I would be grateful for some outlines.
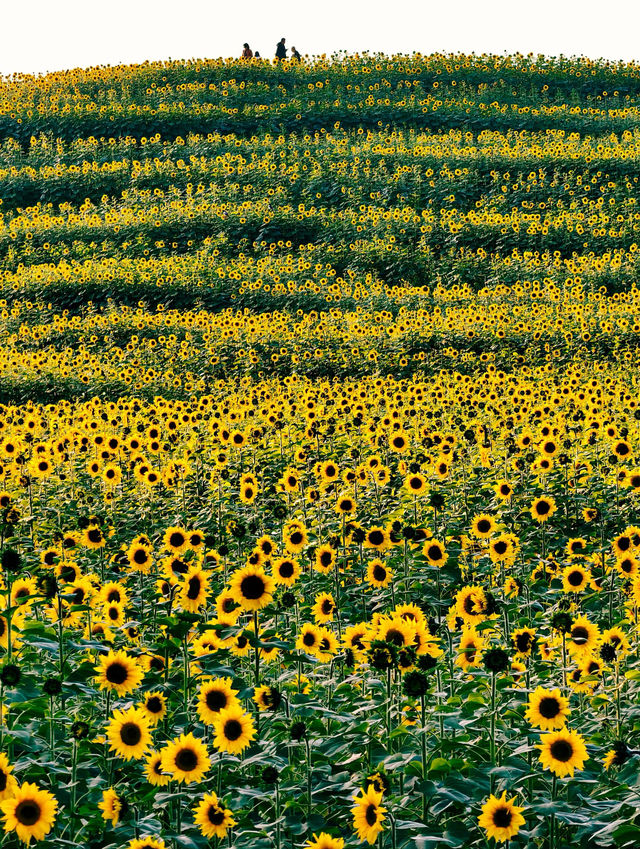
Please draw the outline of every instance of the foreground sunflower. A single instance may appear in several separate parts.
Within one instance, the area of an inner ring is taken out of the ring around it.
[[[194,823],[198,825],[203,836],[210,838],[214,836],[223,839],[226,835],[228,829],[236,824],[231,811],[219,803],[216,793],[211,792],[206,794],[200,802],[194,807]]]
[[[575,769],[581,770],[588,755],[582,736],[567,729],[542,735],[539,747],[541,751],[539,759],[544,768],[548,769],[560,778],[569,775],[573,776]]]
[[[354,821],[354,826],[360,840],[365,840],[372,845],[376,840],[378,835],[383,829],[384,814],[387,810],[381,806],[383,792],[376,792],[374,785],[369,785],[366,791],[361,791],[359,796],[354,797],[355,804],[352,810]]]
[[[262,609],[271,602],[275,588],[275,583],[272,577],[267,574],[261,566],[249,565],[236,570],[230,579],[230,594],[243,610],[254,611]]]
[[[515,797],[509,800],[506,797],[506,790],[499,799],[492,794],[482,808],[482,813],[478,818],[479,826],[485,830],[487,838],[492,838],[497,842],[502,842],[510,839],[518,833],[521,826],[525,824],[525,820],[521,813],[525,809],[514,805]]]
[[[126,710],[115,710],[107,728],[106,736],[110,744],[110,750],[114,751],[117,756],[125,760],[141,759],[151,744],[150,721],[140,708],[130,708]]]
[[[217,678],[203,681],[200,687],[197,706],[198,714],[202,722],[206,724],[212,724],[217,718],[219,711],[231,707],[240,706],[237,697],[238,691],[233,689],[231,678]]]
[[[560,694],[560,689],[548,690],[540,686],[529,695],[528,706],[524,716],[531,725],[545,731],[559,729],[565,726],[567,717],[570,712],[568,699]]]
[[[200,780],[208,771],[210,767],[210,760],[206,747],[202,741],[191,733],[183,735],[169,742],[161,752],[161,765],[163,771],[170,774],[174,780],[187,783]]]
[[[25,783],[16,789],[13,797],[0,802],[0,806],[4,820],[4,828],[6,832],[15,831],[19,839],[28,845],[32,838],[41,841],[54,825],[58,803],[54,796],[49,791],[39,789],[35,784]]]
[[[137,661],[122,651],[110,651],[105,655],[101,656],[95,669],[98,674],[95,679],[101,689],[110,689],[116,692],[118,696],[124,696],[136,689],[142,680],[144,674]]]
[[[256,734],[252,717],[243,711],[242,706],[238,705],[220,711],[213,723],[215,734],[213,743],[218,750],[233,754],[239,754],[247,747],[254,738]]]

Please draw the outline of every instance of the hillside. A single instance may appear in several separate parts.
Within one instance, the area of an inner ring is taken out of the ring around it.
[[[3,569],[0,605],[0,774],[7,849],[33,837],[55,847],[170,849],[228,845],[244,849],[350,849],[358,845],[480,847],[495,839],[513,847],[634,846],[638,843],[636,764],[639,695],[640,389],[640,66],[582,57],[416,55],[319,58],[305,64],[201,60],[100,68],[0,79],[0,557]]]

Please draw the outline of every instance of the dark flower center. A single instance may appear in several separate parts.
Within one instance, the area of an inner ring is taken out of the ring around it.
[[[201,584],[199,576],[194,576],[189,579],[188,586],[187,597],[192,600],[197,599],[200,592]]]
[[[382,532],[378,530],[376,530],[369,533],[369,540],[372,545],[376,546],[381,545],[384,541],[384,536]]]
[[[147,562],[148,555],[145,549],[139,548],[134,552],[133,559],[136,564],[141,565]]]
[[[383,582],[386,578],[387,574],[385,569],[381,565],[377,564],[376,565],[373,570],[373,576],[375,580],[379,582]]]
[[[376,824],[378,818],[376,805],[372,804],[369,804],[366,810],[365,814],[365,818],[368,825],[372,826]]]
[[[231,719],[226,722],[224,726],[224,735],[226,739],[233,742],[239,739],[242,734],[242,725],[237,719]]]
[[[394,643],[395,645],[402,646],[404,643],[404,636],[400,630],[391,628],[387,632],[386,637],[388,642]]]
[[[184,536],[180,533],[174,531],[169,538],[169,545],[175,548],[180,548],[184,544],[185,540]]]
[[[286,579],[291,577],[294,573],[294,569],[293,564],[289,561],[285,561],[280,564],[279,570],[280,576]]]
[[[0,792],[2,792],[6,789],[7,781],[7,774],[2,770],[0,770]]]
[[[442,558],[442,552],[439,546],[435,545],[431,545],[428,549],[428,556],[433,560],[438,560]]]
[[[206,693],[205,699],[207,706],[211,711],[216,712],[226,707],[227,703],[227,697],[225,693],[217,689],[213,689]]]
[[[193,749],[187,748],[183,748],[176,753],[174,761],[177,768],[184,772],[189,772],[194,770],[198,764],[198,758],[196,753]]]
[[[322,552],[320,559],[321,564],[325,567],[330,565],[332,562],[332,552]]]
[[[506,541],[498,541],[494,546],[494,550],[498,555],[502,555],[506,552],[508,547]]]
[[[547,696],[541,699],[538,709],[540,714],[546,719],[554,719],[560,712],[560,706],[557,699],[555,697]]]
[[[18,822],[22,824],[22,825],[31,826],[39,821],[41,813],[41,809],[38,803],[35,800],[27,799],[20,802],[15,809],[15,816]]]
[[[223,810],[221,810],[218,806],[213,805],[208,808],[207,815],[209,820],[213,825],[217,826],[221,825],[224,821],[225,815]]]
[[[241,593],[246,599],[253,600],[258,600],[264,595],[265,591],[264,581],[257,575],[248,575],[241,580],[240,587]]]
[[[482,519],[477,523],[477,528],[480,533],[486,533],[491,529],[491,524],[488,520]]]
[[[512,819],[512,811],[506,807],[498,807],[493,814],[493,819],[494,825],[498,828],[507,828],[510,826]]]
[[[583,573],[576,570],[569,573],[568,578],[568,582],[570,585],[575,587],[580,585],[583,581]]]
[[[140,728],[136,723],[130,722],[126,722],[122,727],[120,731],[120,736],[121,740],[125,745],[133,747],[139,744],[142,737],[142,733]]]
[[[588,640],[589,636],[588,630],[582,626],[578,626],[572,629],[571,634],[573,640],[576,644],[581,645],[585,644]]]
[[[298,531],[294,531],[290,536],[290,540],[293,545],[297,546],[301,544],[303,540],[303,535]]]
[[[540,501],[536,506],[536,512],[540,515],[545,515],[549,512],[550,506],[548,502],[544,501]]]
[[[107,668],[106,673],[106,677],[109,682],[113,684],[120,685],[126,681],[128,677],[128,670],[124,665],[119,662],[112,662]]]
[[[565,763],[569,761],[573,754],[573,748],[570,742],[571,741],[560,739],[551,744],[550,749],[551,756],[556,760]]]
[[[303,638],[303,642],[305,645],[310,647],[314,645],[316,641],[315,635],[311,632],[306,632]]]
[[[161,699],[157,696],[153,696],[148,699],[147,704],[147,709],[152,713],[161,713],[163,706]]]

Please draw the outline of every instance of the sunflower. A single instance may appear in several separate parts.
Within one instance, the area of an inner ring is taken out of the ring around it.
[[[163,771],[161,762],[162,756],[160,752],[153,751],[147,756],[145,766],[145,774],[149,783],[155,786],[165,786],[171,781],[171,775]]]
[[[563,587],[563,592],[568,593],[573,592],[580,593],[586,588],[591,578],[591,573],[578,564],[566,566],[562,573]]]
[[[546,522],[556,511],[556,505],[554,499],[550,497],[542,497],[533,500],[530,509],[530,513],[533,519],[540,523]]]
[[[289,553],[294,554],[300,553],[308,542],[308,535],[306,529],[301,523],[296,521],[288,523],[283,530],[283,539],[285,547]]]
[[[98,674],[95,680],[99,685],[100,689],[110,689],[115,691],[118,696],[124,696],[136,689],[142,680],[143,672],[138,662],[123,651],[116,651],[110,650],[108,654],[100,656],[98,666],[94,668]]]
[[[110,821],[114,827],[118,824],[122,803],[113,787],[103,791],[103,796],[102,801],[97,805],[102,811],[102,818],[106,821]]]
[[[172,526],[166,529],[163,538],[164,546],[173,553],[179,555],[185,552],[185,550],[189,547],[188,536],[188,532],[181,528]]]
[[[573,621],[570,632],[567,637],[567,646],[570,653],[579,659],[592,653],[598,644],[600,639],[600,631],[597,625],[591,622],[584,616],[581,616]]]
[[[4,820],[4,828],[6,832],[15,830],[18,837],[22,842],[29,844],[32,838],[37,841],[42,840],[54,825],[58,804],[56,799],[49,791],[39,789],[35,784],[25,783],[16,788],[13,796],[0,802],[0,807]]]
[[[315,599],[315,603],[312,608],[312,613],[316,622],[322,624],[333,620],[334,614],[336,609],[336,605],[332,595],[330,593],[322,592],[317,595]]]
[[[235,594],[226,589],[220,593],[216,599],[215,605],[218,621],[223,624],[230,625],[235,625],[242,611],[241,607],[235,598]]]
[[[337,555],[337,551],[331,546],[326,544],[317,548],[315,554],[315,564],[314,564],[316,571],[326,574],[333,568]]]
[[[151,743],[150,724],[149,720],[143,711],[138,708],[130,708],[126,710],[115,710],[113,715],[108,724],[106,734],[108,740],[110,744],[110,750],[114,751],[116,755],[124,760],[141,759]]]
[[[305,849],[344,849],[344,838],[335,838],[325,832],[321,832],[319,835],[313,834],[312,839],[309,839],[305,845]]]
[[[391,544],[389,532],[384,527],[376,526],[369,529],[366,533],[364,543],[366,548],[372,548],[378,551],[383,551],[389,548]]]
[[[272,600],[275,584],[273,578],[266,574],[262,567],[248,565],[236,570],[233,574],[230,581],[230,593],[235,601],[241,606],[243,610],[256,611],[266,607]]]
[[[478,818],[479,826],[485,830],[487,838],[493,838],[497,843],[509,840],[518,833],[521,827],[525,824],[525,820],[521,813],[525,808],[514,806],[515,798],[506,799],[506,790],[499,799],[492,794],[482,808],[482,813]]]
[[[214,836],[223,839],[226,835],[228,829],[236,824],[231,811],[220,804],[215,792],[211,792],[204,795],[202,799],[194,808],[194,823],[198,825],[203,836],[210,838]]]
[[[560,778],[569,775],[573,776],[575,768],[581,770],[588,755],[582,736],[565,728],[558,731],[554,731],[541,736],[541,743],[538,747],[541,751],[539,759],[544,768],[548,769]]]
[[[486,594],[481,586],[474,585],[464,587],[456,594],[455,605],[455,610],[457,614],[465,623],[473,625],[477,624],[485,619],[488,611],[488,602]]]
[[[376,558],[369,563],[367,568],[366,579],[368,583],[375,587],[380,588],[388,586],[392,578],[392,570],[384,564],[382,560],[378,558]]]
[[[301,569],[297,560],[290,557],[280,558],[273,562],[271,569],[273,579],[277,585],[293,586],[298,579],[301,573]]]
[[[366,840],[370,845],[375,842],[379,833],[383,831],[384,814],[386,810],[381,804],[383,794],[376,791],[373,785],[369,785],[366,791],[360,791],[360,795],[353,798],[355,803],[352,809],[354,824],[358,837],[361,841]]]
[[[494,486],[494,491],[497,497],[503,501],[508,499],[512,497],[513,492],[513,488],[510,482],[504,479],[500,479]]]
[[[477,632],[473,626],[464,625],[463,627],[460,641],[458,649],[458,655],[455,661],[455,665],[459,666],[465,671],[471,667],[480,667],[482,660],[482,655],[485,645],[485,639]]]
[[[13,796],[18,786],[16,778],[12,775],[13,767],[10,763],[5,753],[0,753],[0,801]]]
[[[141,838],[133,838],[124,849],[167,849],[163,839],[156,837],[146,836]]]
[[[537,640],[535,630],[527,627],[516,630],[512,632],[511,637],[512,644],[517,657],[529,657],[536,646]]]
[[[560,689],[548,690],[539,686],[534,692],[530,693],[525,717],[530,724],[544,731],[556,730],[564,727],[570,710],[568,699],[560,694]]]
[[[404,489],[410,494],[414,496],[420,496],[425,494],[427,490],[427,481],[425,477],[418,473],[414,473],[407,476],[404,481]]]
[[[349,493],[342,493],[338,498],[335,505],[335,512],[339,515],[345,515],[354,513],[357,507],[355,499]]]
[[[497,528],[497,525],[494,518],[490,514],[482,513],[476,515],[473,519],[471,525],[471,533],[478,538],[483,539],[488,538],[494,534]]]
[[[608,751],[603,760],[604,767],[608,770],[613,766],[621,766],[628,760],[632,753],[629,750],[628,746],[622,741],[616,741],[613,745],[612,749]]]
[[[208,771],[210,767],[210,760],[206,747],[202,741],[189,732],[167,743],[161,752],[161,764],[163,771],[170,774],[173,780],[186,783],[199,782]]]
[[[429,539],[424,544],[422,550],[423,555],[431,565],[441,567],[445,565],[447,561],[447,554],[444,544],[435,539]]]
[[[282,699],[281,693],[275,688],[268,685],[263,685],[255,689],[253,699],[255,703],[260,711],[275,710],[280,706]]]
[[[250,745],[256,734],[252,717],[243,710],[239,704],[219,711],[213,723],[215,735],[213,743],[218,750],[233,754],[239,754]]]
[[[489,554],[492,562],[499,563],[506,563],[514,559],[516,549],[512,535],[508,534],[502,534],[490,542],[489,547]]]
[[[206,571],[197,565],[190,567],[184,578],[183,586],[179,594],[179,600],[183,609],[189,612],[195,613],[206,604],[209,592],[209,578]]]
[[[152,692],[145,695],[144,701],[139,704],[140,709],[149,720],[151,725],[156,725],[166,715],[167,709],[167,702],[166,698],[162,693],[156,692]]]
[[[217,678],[203,681],[200,686],[197,705],[198,714],[202,723],[211,724],[215,722],[220,710],[239,707],[240,703],[237,698],[238,691],[231,688],[232,682],[230,678]]]

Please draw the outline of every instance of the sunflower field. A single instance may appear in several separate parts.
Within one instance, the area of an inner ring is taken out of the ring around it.
[[[319,57],[304,63],[199,59],[0,78],[0,827],[1,849],[40,845],[61,849],[354,849],[358,847],[637,847],[640,837],[640,64],[561,57],[417,54]]]

